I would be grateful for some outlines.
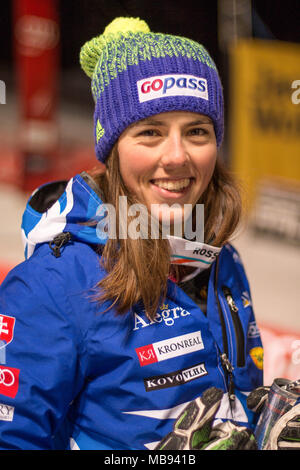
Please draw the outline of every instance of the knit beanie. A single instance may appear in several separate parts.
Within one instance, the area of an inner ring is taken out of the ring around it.
[[[92,79],[91,86],[95,103],[94,124],[95,148],[97,158],[104,163],[113,146],[121,134],[130,124],[153,115],[170,111],[186,111],[204,114],[210,117],[213,122],[218,146],[220,146],[223,136],[223,99],[222,86],[215,64],[205,48],[193,40],[173,35],[151,32],[147,24],[138,18],[116,18],[106,28],[102,34],[85,43],[80,52],[80,62],[84,71]]]

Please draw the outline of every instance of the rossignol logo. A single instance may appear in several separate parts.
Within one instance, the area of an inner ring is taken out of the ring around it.
[[[212,249],[210,250],[206,248],[200,247],[198,247],[193,250],[193,254],[199,255],[204,257],[207,258],[211,258],[213,262],[217,257],[218,255],[220,250],[219,249],[215,251]]]
[[[207,371],[205,367],[204,363],[199,363],[189,368],[182,370],[178,370],[174,372],[158,376],[151,377],[144,379],[144,385],[147,392],[159,390],[184,384],[191,381],[203,376],[207,375]]]
[[[187,354],[204,349],[204,345],[202,339],[200,331],[194,332],[153,343],[142,347],[136,348],[136,352],[141,366],[145,366],[156,362],[160,362],[169,359]]]
[[[144,102],[158,98],[173,96],[192,96],[208,100],[207,81],[206,79],[186,74],[174,74],[170,75],[164,75],[151,77],[137,81],[139,101]]]

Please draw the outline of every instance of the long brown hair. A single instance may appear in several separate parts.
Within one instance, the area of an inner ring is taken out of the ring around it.
[[[165,299],[167,287],[167,280],[171,270],[169,242],[163,238],[143,238],[133,239],[129,237],[123,239],[115,238],[109,238],[103,250],[100,263],[108,273],[97,285],[99,290],[96,297],[99,302],[110,301],[115,306],[118,313],[123,314],[141,301],[148,318],[154,319],[158,307]],[[240,193],[237,183],[229,171],[218,158],[211,181],[198,202],[200,204],[204,204],[204,218],[205,222],[204,235],[204,242],[219,247],[228,242],[238,226],[241,215],[241,200]],[[124,184],[119,169],[119,160],[117,146],[115,145],[107,161],[106,170],[96,168],[88,172],[95,181],[103,195],[104,202],[111,204],[115,207],[117,218],[117,234],[120,225],[123,221],[118,219],[119,209],[119,196],[126,196],[128,205],[138,202],[134,195],[129,192]],[[179,279],[179,268],[172,265],[173,275]],[[126,213],[121,216],[128,217]]]

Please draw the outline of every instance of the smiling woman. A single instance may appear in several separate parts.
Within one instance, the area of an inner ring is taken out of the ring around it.
[[[235,442],[253,448],[252,432],[231,422],[238,422],[253,430],[257,416],[246,408],[246,398],[251,389],[262,384],[262,368],[253,358],[262,348],[252,309],[248,282],[240,259],[230,240],[240,220],[241,206],[237,185],[218,155],[223,136],[223,103],[222,86],[215,64],[203,46],[186,38],[151,32],[143,20],[118,17],[101,34],[84,45],[80,55],[81,66],[92,79],[92,92],[95,100],[94,129],[96,155],[102,166],[75,176],[70,181],[50,183],[38,189],[29,200],[23,219],[26,261],[11,271],[1,286],[0,296],[0,347],[6,368],[0,366],[0,377],[9,374],[15,385],[0,383],[1,402],[12,410],[7,420],[1,423],[0,448],[5,449],[121,449],[199,449],[216,437],[208,428],[218,410],[220,436],[233,434],[244,439],[230,440],[231,449]],[[116,236],[111,236],[111,220],[105,221],[108,208],[115,214]],[[158,444],[171,431],[176,418],[188,404],[170,437]],[[139,219],[141,236],[136,238],[129,229],[137,225]],[[170,214],[169,232],[164,232],[166,216]],[[184,226],[184,235],[178,236],[175,228]],[[142,208],[142,217],[136,217],[135,208]],[[187,218],[192,224],[186,233]]]
[[[212,176],[216,160],[217,152],[216,140],[213,125],[202,115],[185,111],[172,111],[167,113],[157,114],[155,118],[145,119],[131,126],[123,132],[118,141],[118,146],[120,173],[125,185],[142,202],[151,210],[151,204],[171,203],[176,202],[182,206],[189,203],[194,207],[206,188]]]
[[[213,123],[210,118],[199,113],[184,111],[170,111],[165,113],[161,113],[131,124],[120,136],[106,163],[107,169],[105,173],[96,170],[89,172],[102,192],[102,199],[116,208],[116,213],[121,215],[116,225],[128,226],[130,222],[127,210],[120,214],[120,197],[126,196],[129,207],[141,202],[148,210],[148,221],[143,222],[147,230],[154,226],[152,216],[158,218],[161,223],[170,224],[169,236],[174,234],[174,225],[183,225],[182,233],[186,233],[184,223],[192,212],[192,225],[195,230],[203,221],[196,220],[196,216],[203,213],[196,211],[196,205],[204,205],[204,238],[200,241],[216,246],[221,246],[227,242],[238,225],[241,210],[239,194],[236,184],[228,171],[217,158],[217,145]],[[142,300],[149,319],[154,318],[159,304],[166,293],[168,275],[171,268],[172,277],[178,281],[194,268],[176,264],[170,266],[170,247],[164,232],[158,240],[147,232],[148,236],[132,240],[130,236],[118,240],[110,238],[101,251],[102,255],[101,262],[108,274],[99,283],[100,292],[99,299],[102,303],[106,300],[114,300],[118,313],[125,313],[136,303]]]

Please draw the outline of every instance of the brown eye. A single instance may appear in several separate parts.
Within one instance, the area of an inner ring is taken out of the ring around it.
[[[158,134],[154,131],[155,130],[149,129],[147,130],[142,131],[142,133],[140,134],[147,136],[153,136]]]
[[[205,135],[209,132],[206,129],[202,128],[194,128],[189,131],[189,134],[193,136],[200,136]]]

